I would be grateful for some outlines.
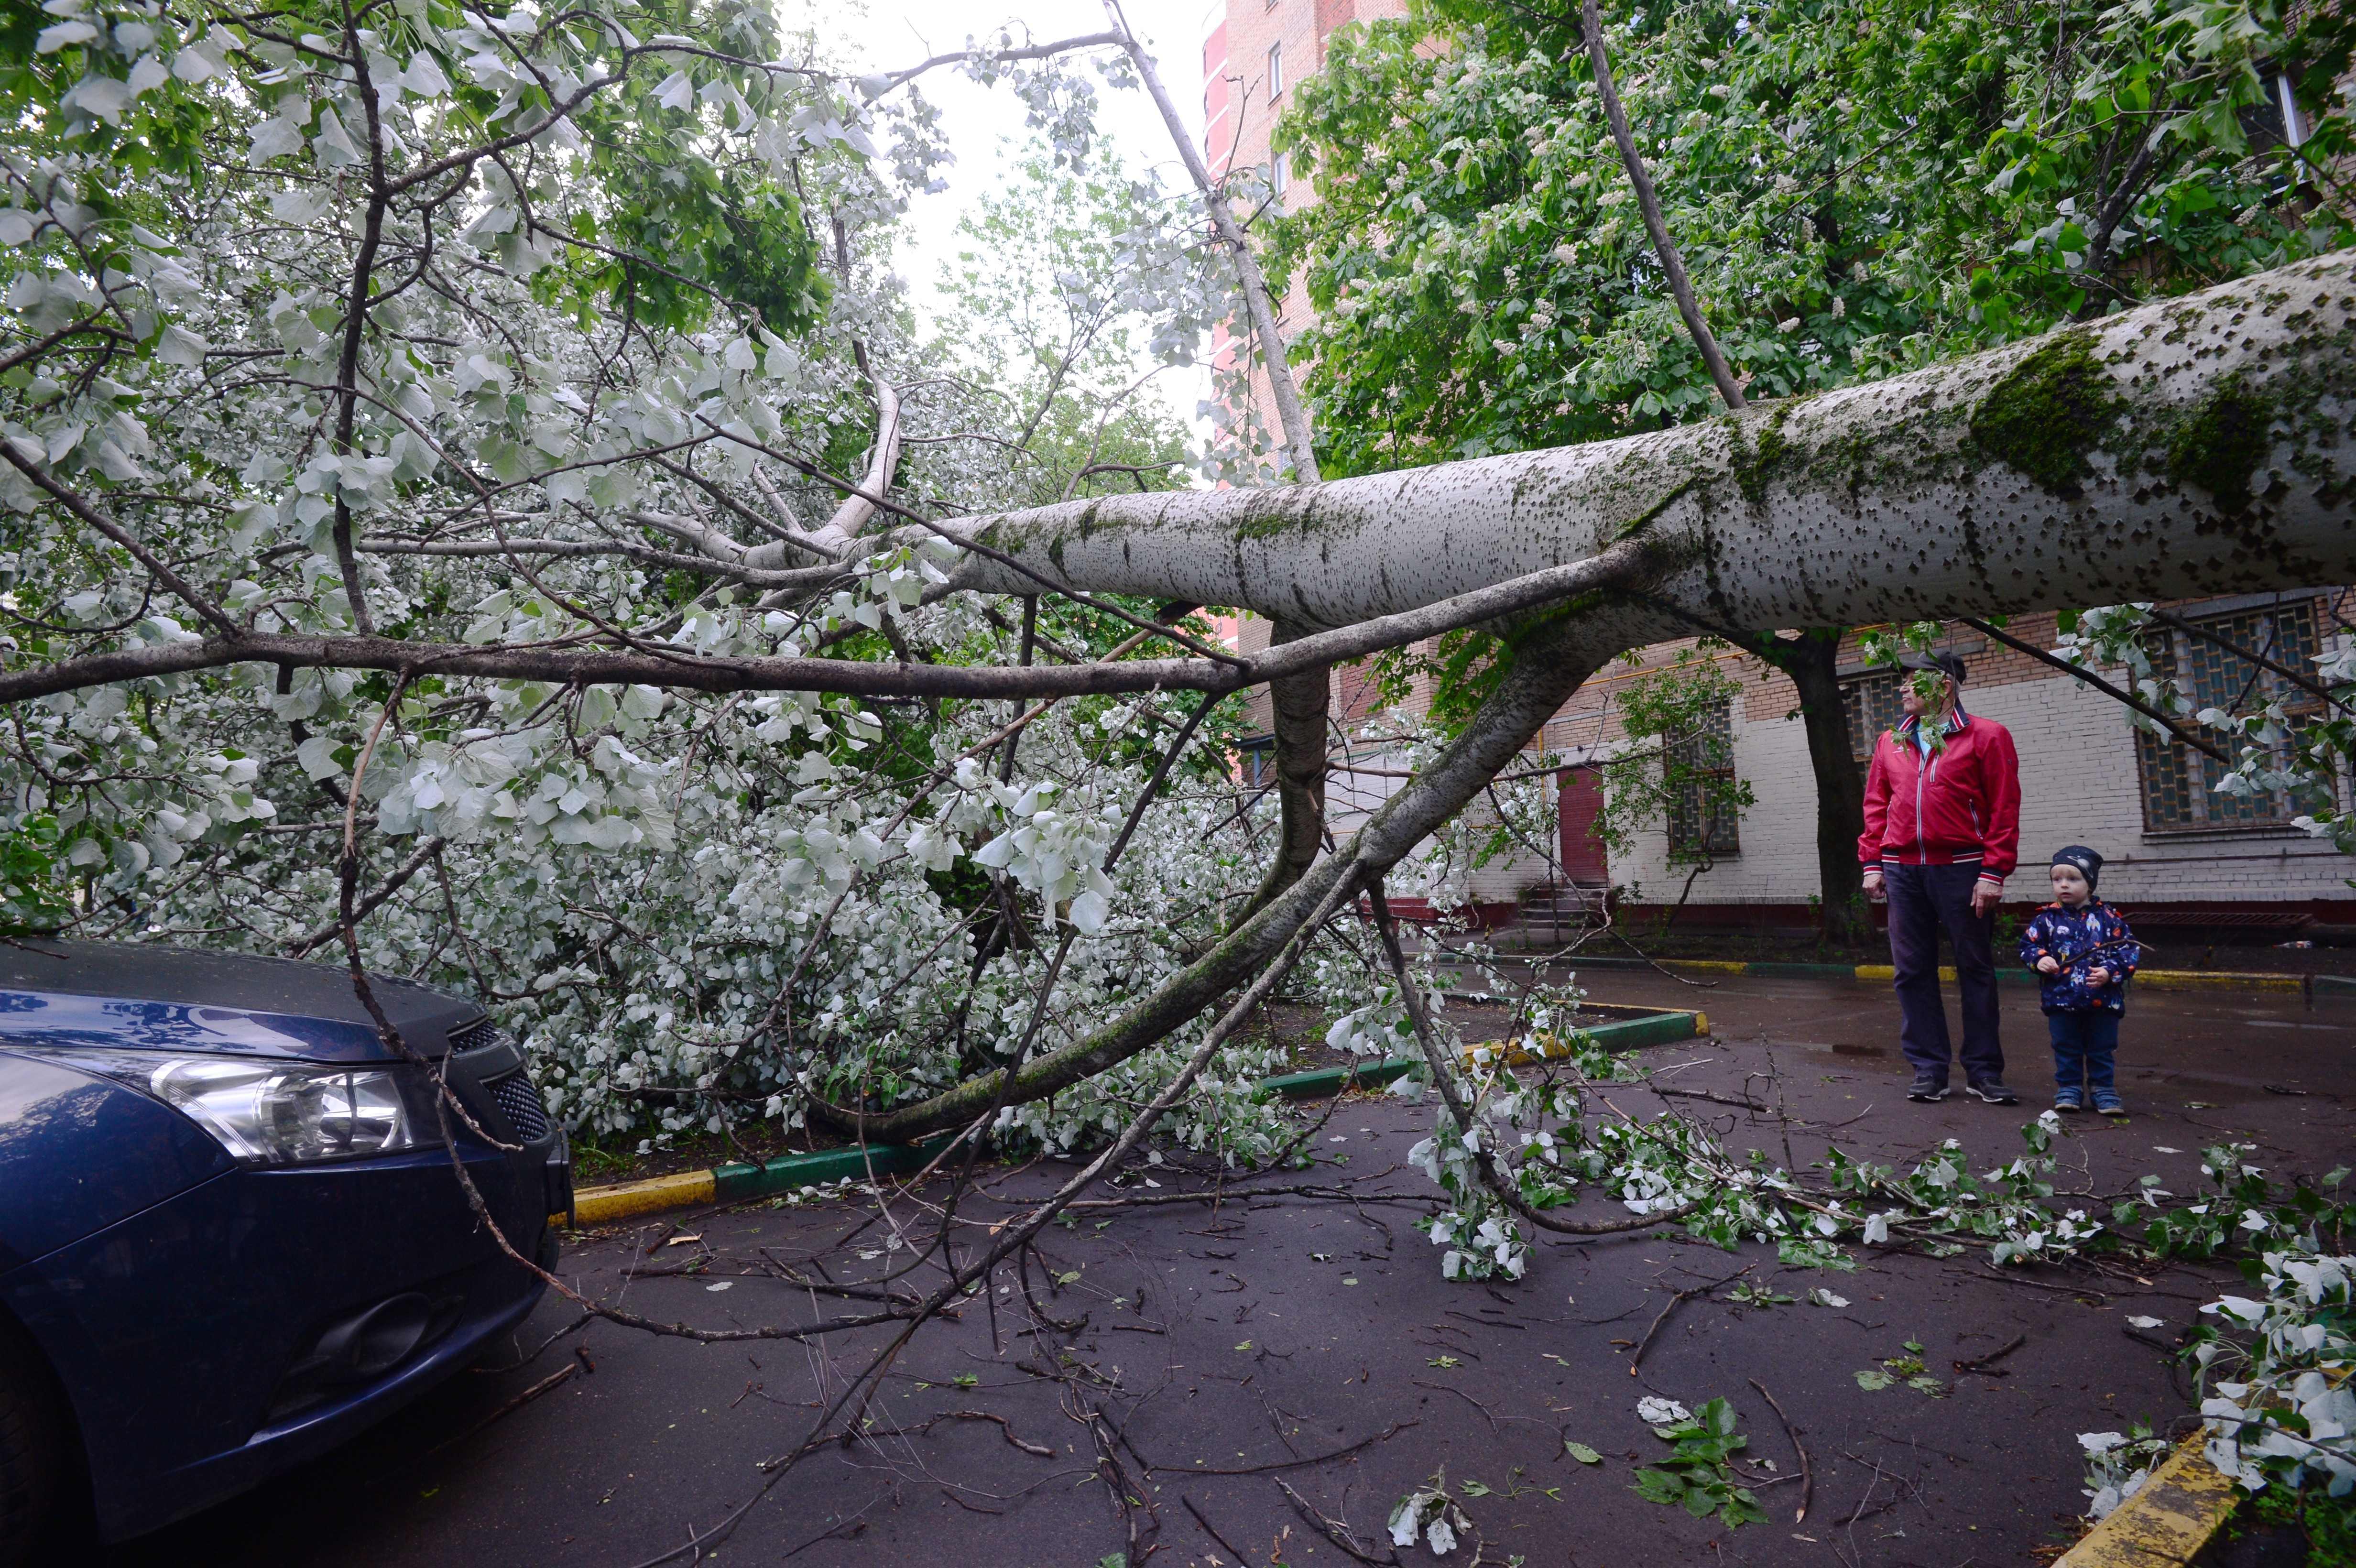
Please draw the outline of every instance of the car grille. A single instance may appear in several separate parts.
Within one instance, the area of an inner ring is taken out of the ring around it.
[[[502,1037],[501,1032],[487,1017],[449,1032],[448,1042],[451,1051],[460,1052],[471,1051],[492,1044]]]
[[[484,1084],[516,1134],[524,1142],[535,1142],[547,1135],[548,1124],[544,1103],[525,1072],[519,1069]]]

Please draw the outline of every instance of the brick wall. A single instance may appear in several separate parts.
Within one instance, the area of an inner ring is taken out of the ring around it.
[[[2345,885],[2352,866],[2327,843],[2285,833],[2224,835],[2195,838],[2145,834],[2135,741],[2115,701],[2065,677],[2022,678],[1980,687],[1976,667],[1965,699],[1969,710],[2011,730],[2022,761],[2021,868],[2006,885],[2007,901],[2044,902],[2049,896],[2044,869],[2051,850],[2069,843],[2089,844],[2106,856],[2102,891],[2119,901],[2258,903],[2356,902],[2356,892]],[[1735,723],[1737,773],[1751,784],[1758,802],[1740,825],[1741,853],[1700,876],[1692,893],[1695,903],[1802,903],[1817,889],[1815,837],[1815,791],[1800,719],[1760,716],[1746,701]],[[1640,884],[1645,902],[1674,898],[1686,872],[1667,867],[1665,835],[1656,831],[1639,852],[1613,861],[1614,881]]]

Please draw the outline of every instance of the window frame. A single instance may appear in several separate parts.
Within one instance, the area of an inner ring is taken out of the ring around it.
[[[1730,696],[1703,733],[1695,734],[1665,748],[1665,763],[1672,755],[1698,776],[1687,777],[1668,805],[1664,824],[1671,854],[1689,856],[1696,861],[1714,862],[1740,858],[1740,813],[1704,812],[1703,780],[1737,782],[1733,718],[1735,698]],[[1696,754],[1714,743],[1724,748],[1719,761],[1705,766]]]
[[[2144,838],[2160,842],[2297,835],[2292,820],[2299,809],[2284,791],[2249,798],[2245,814],[2212,818],[2211,810],[2226,804],[2212,786],[2226,769],[2178,740],[2164,741],[2138,729],[2134,739],[2137,801]],[[2171,612],[2192,625],[2230,636],[2225,629],[2237,622],[2271,623],[2255,646],[2261,654],[2292,668],[2301,667],[2328,640],[2319,594],[2220,608],[2179,607]],[[2159,625],[2145,636],[2145,646],[2157,676],[2174,677],[2192,661],[2196,673],[2191,697],[2196,711],[2207,707],[2229,708],[2224,692],[2204,693],[2198,681],[2198,662],[2206,655],[2226,658],[2214,645],[2171,626]],[[2297,718],[2308,718],[2323,709],[2320,700],[2246,658],[2232,659],[2230,669],[2244,681],[2246,699],[2283,697],[2286,712]],[[2246,742],[2222,731],[2207,730],[2187,720],[2232,755]],[[2283,619],[2302,622],[2303,645],[2284,650]],[[2170,795],[2181,801],[2181,817],[2166,809]],[[2277,743],[2276,753],[2287,755],[2287,744]]]

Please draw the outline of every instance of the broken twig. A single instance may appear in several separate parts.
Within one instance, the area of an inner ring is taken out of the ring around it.
[[[1795,1524],[1804,1521],[1811,1502],[1813,1490],[1813,1472],[1808,1453],[1799,1440],[1796,1429],[1772,1394],[1757,1379],[1751,1379],[1751,1383],[1760,1392],[1778,1416],[1799,1459],[1803,1489],[1794,1520]]]

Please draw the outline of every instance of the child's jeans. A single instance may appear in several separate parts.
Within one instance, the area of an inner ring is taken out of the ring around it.
[[[2083,1083],[2087,1093],[2114,1089],[2115,1056],[2122,1016],[2101,1008],[2080,1011],[2054,1011],[2046,1014],[2055,1062],[2057,1085],[2065,1090],[2078,1090]]]

